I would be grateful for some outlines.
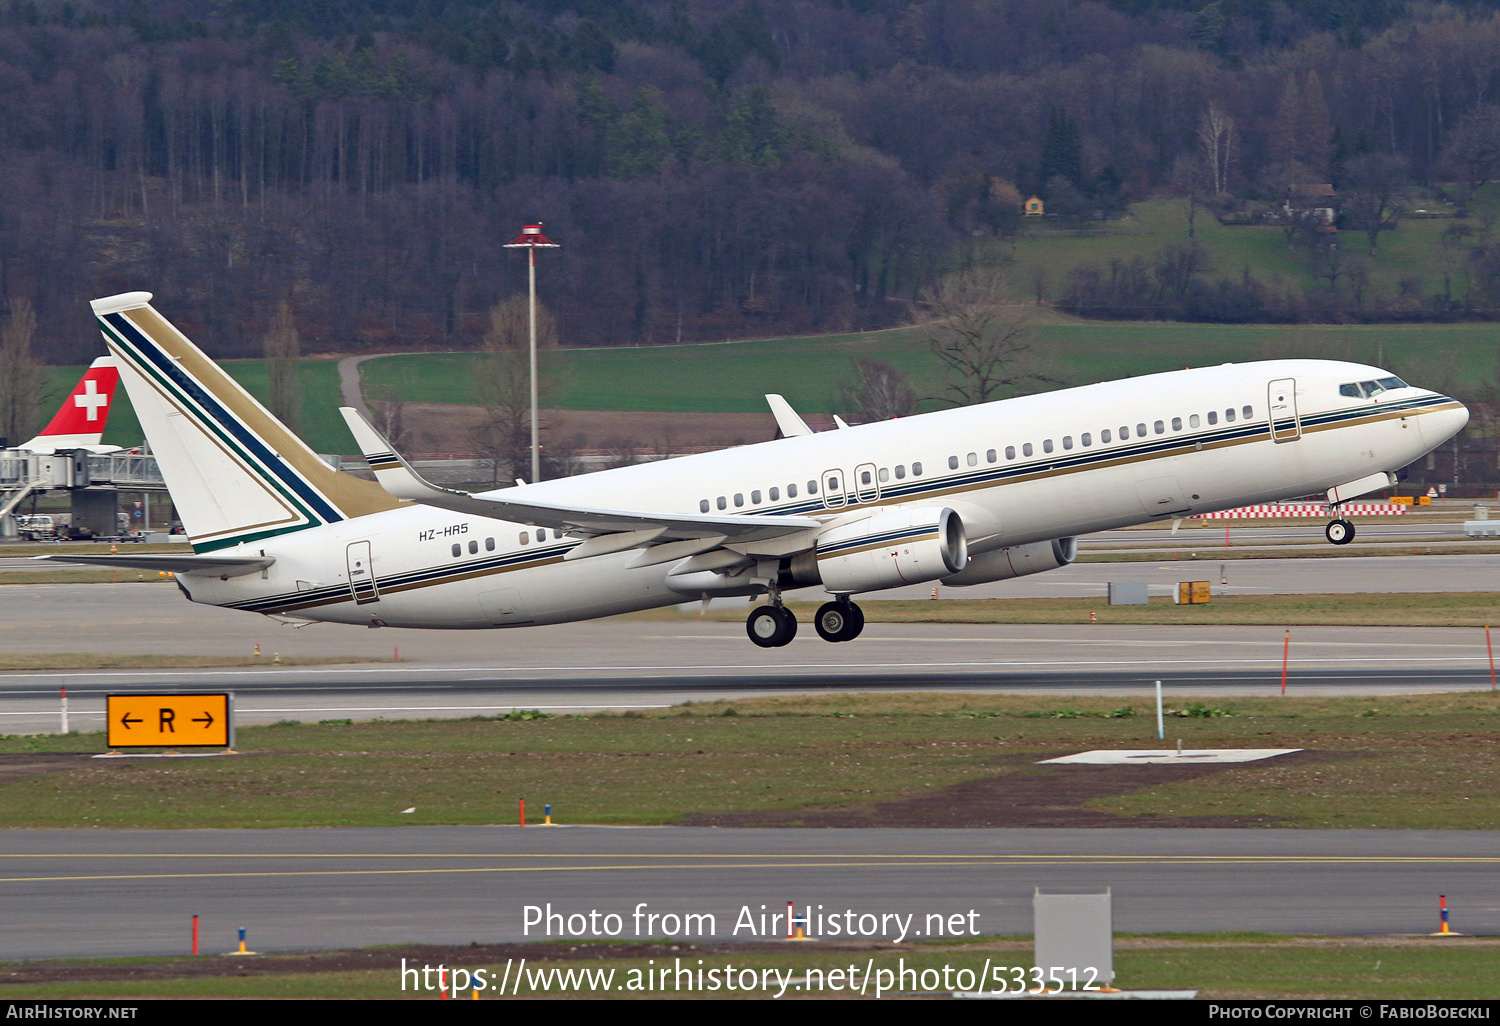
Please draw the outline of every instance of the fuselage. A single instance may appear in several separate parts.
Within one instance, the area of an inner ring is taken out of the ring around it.
[[[615,509],[745,516],[802,515],[837,524],[895,506],[948,506],[961,516],[971,553],[1308,494],[1405,466],[1462,430],[1469,412],[1449,397],[1416,387],[1360,388],[1359,383],[1399,380],[1377,367],[1332,361],[1286,360],[1191,369],[1114,381],[523,486],[523,493],[540,501]],[[678,603],[698,596],[664,562],[641,566],[637,549],[570,560],[564,556],[583,540],[525,524],[451,513],[428,506],[406,506],[267,539],[230,551],[276,557],[265,572],[222,580],[194,572],[180,577],[192,600],[292,617],[383,626],[474,628],[565,622]]]

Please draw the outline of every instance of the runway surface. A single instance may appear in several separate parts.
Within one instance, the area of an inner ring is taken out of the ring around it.
[[[911,929],[925,933],[927,914],[964,915],[964,927],[985,934],[1030,934],[1033,891],[1113,892],[1114,928],[1121,932],[1250,930],[1263,932],[1356,935],[1428,932],[1436,927],[1436,894],[1447,894],[1455,929],[1474,934],[1500,933],[1500,834],[1483,832],[1225,830],[724,830],[684,828],[588,828],[453,827],[260,831],[7,831],[0,834],[0,959],[183,953],[188,949],[190,916],[198,914],[207,951],[232,951],[236,928],[247,927],[253,950],[271,952],[414,942],[458,944],[546,939],[536,928],[526,934],[524,905],[552,905],[555,912],[617,912],[629,938],[637,903],[656,913],[713,913],[718,940],[761,938],[733,928],[739,909],[784,911],[787,900],[828,913],[915,913]]]
[[[1146,694],[1158,678],[1178,694],[1273,694],[1279,691],[1284,631],[1279,627],[871,624],[853,644],[829,645],[806,630],[787,648],[766,651],[750,645],[739,623],[629,618],[503,631],[374,630],[342,625],[318,625],[295,631],[258,616],[187,603],[171,588],[150,585],[59,585],[0,589],[0,645],[8,651],[249,654],[258,642],[268,662],[272,655],[389,658],[399,646],[402,663],[233,669],[32,672],[0,674],[0,734],[58,730],[60,688],[68,688],[72,730],[101,729],[105,694],[135,690],[232,689],[240,724],[343,718],[421,718],[503,714],[519,707],[554,711],[645,708],[766,694],[858,690],[940,690]],[[1491,686],[1483,631],[1476,628],[1319,628],[1293,629],[1289,678],[1291,693],[1348,694],[1441,691]],[[12,592],[28,592],[28,602],[15,605]]]

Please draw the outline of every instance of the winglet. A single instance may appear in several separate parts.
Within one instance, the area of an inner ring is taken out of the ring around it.
[[[766,394],[765,398],[777,422],[780,433],[784,437],[804,436],[813,434],[812,430],[795,411],[781,394]]]
[[[428,503],[432,498],[467,494],[439,488],[427,482],[410,466],[363,416],[360,412],[350,407],[340,407],[340,411],[358,446],[380,485],[395,498]]]

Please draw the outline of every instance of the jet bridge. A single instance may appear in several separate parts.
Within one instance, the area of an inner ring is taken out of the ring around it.
[[[119,535],[117,515],[119,491],[165,493],[166,489],[155,457],[148,454],[122,452],[97,454],[84,449],[66,450],[46,455],[11,449],[0,451],[0,536],[15,537],[16,529],[13,513],[22,502],[35,495],[62,492],[70,494],[74,526],[97,536]]]

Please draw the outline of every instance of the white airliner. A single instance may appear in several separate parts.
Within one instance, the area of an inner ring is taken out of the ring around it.
[[[13,448],[41,455],[50,455],[62,450],[84,449],[96,453],[118,452],[122,447],[101,444],[119,377],[113,357],[96,358],[49,423],[39,435]]]
[[[46,558],[173,571],[189,599],[289,620],[429,628],[490,628],[568,622],[717,596],[767,596],[746,620],[749,639],[763,648],[787,644],[797,622],[782,603],[782,590],[819,584],[834,597],[815,614],[815,630],[829,642],[857,637],[865,621],[852,595],[923,582],[967,586],[1054,569],[1074,560],[1077,535],[1322,491],[1332,512],[1329,541],[1348,543],[1354,528],[1335,513],[1347,499],[1394,484],[1394,472],[1451,438],[1469,419],[1464,405],[1371,366],[1316,360],[1269,361],[1163,373],[814,434],[778,396],[772,400],[784,439],[491,492],[468,494],[428,485],[353,409],[342,412],[378,481],[368,482],[333,470],[152,308],[148,292],[95,300],[93,308],[193,546],[194,554]]]

